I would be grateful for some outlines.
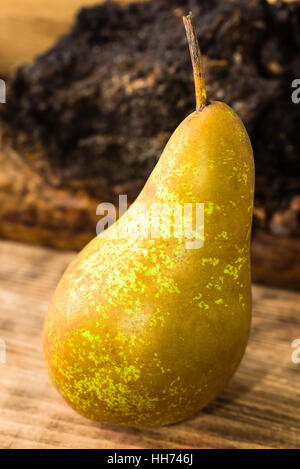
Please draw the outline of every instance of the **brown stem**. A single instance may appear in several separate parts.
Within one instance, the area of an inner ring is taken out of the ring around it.
[[[205,83],[203,69],[203,65],[202,58],[197,37],[196,32],[194,26],[192,22],[192,13],[188,13],[190,14],[182,18],[185,26],[188,43],[193,67],[194,79],[195,84],[196,104],[196,111],[201,111],[205,107],[207,99]]]

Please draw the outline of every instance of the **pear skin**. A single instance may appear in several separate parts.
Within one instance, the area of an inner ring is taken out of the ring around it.
[[[134,426],[157,426],[177,422],[195,414],[219,394],[235,371],[245,351],[251,320],[251,286],[249,253],[254,191],[254,167],[251,143],[242,122],[231,108],[220,102],[212,102],[200,107],[183,121],[172,135],[139,197],[124,215],[101,236],[95,237],[77,256],[67,269],[56,290],[46,317],[43,340],[45,358],[49,374],[55,386],[67,402],[82,415],[101,422]],[[175,236],[175,207],[198,203],[204,204],[204,238],[197,248],[188,248],[185,233]],[[136,221],[137,206],[142,207],[142,218],[149,211],[153,203],[166,204],[170,209],[170,236],[164,219],[160,221],[161,236],[120,236],[120,232],[131,233]]]

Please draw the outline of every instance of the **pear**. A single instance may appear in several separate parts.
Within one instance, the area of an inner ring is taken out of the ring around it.
[[[196,93],[196,111],[189,115],[173,133],[146,184],[136,201],[120,219],[88,244],[69,265],[56,290],[45,321],[43,342],[47,369],[54,384],[66,401],[82,415],[101,422],[134,426],[154,426],[170,424],[192,416],[214,399],[219,394],[235,371],[245,351],[251,320],[251,287],[249,249],[253,206],[254,180],[254,167],[251,143],[242,122],[232,109],[222,102],[207,102],[201,56],[190,14],[184,20],[193,63]],[[195,218],[199,229],[185,233],[185,226],[194,224]],[[163,211],[164,206],[169,209],[168,217]],[[198,223],[195,205],[199,210]]]

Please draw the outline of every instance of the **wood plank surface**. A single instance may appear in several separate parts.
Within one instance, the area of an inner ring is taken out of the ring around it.
[[[51,47],[58,38],[69,30],[74,21],[76,15],[81,8],[96,5],[101,3],[105,0],[1,0],[0,17],[0,74],[8,74],[12,73],[16,66],[25,62],[30,62],[39,54]],[[127,4],[129,0],[118,0],[119,3]]]
[[[54,289],[62,273],[75,254],[10,242],[0,241],[0,343],[6,343],[6,363],[0,363],[0,448],[153,448],[300,448],[300,364],[292,362],[292,341],[300,338],[300,294],[258,286],[253,286],[253,319],[251,335],[246,354],[236,374],[218,399],[194,418],[175,425],[162,428],[137,429],[97,424],[78,415],[66,405],[51,384],[44,367],[41,344],[41,334],[44,316]]]

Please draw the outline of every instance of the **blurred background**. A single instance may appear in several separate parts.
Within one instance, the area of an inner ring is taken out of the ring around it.
[[[211,100],[222,100],[232,106],[244,121],[253,144],[256,167],[256,189],[252,244],[252,269],[254,281],[283,288],[300,289],[300,106],[291,102],[292,81],[300,76],[300,1],[251,0],[157,0],[147,1],[51,0],[2,0],[0,15],[0,78],[5,79],[7,87],[7,103],[0,105],[0,238],[70,250],[79,250],[95,235],[96,207],[102,201],[118,204],[118,194],[127,194],[130,202],[134,200],[146,181],[171,133],[194,107],[194,83],[186,39],[181,17],[192,9],[204,60],[208,95]]]

